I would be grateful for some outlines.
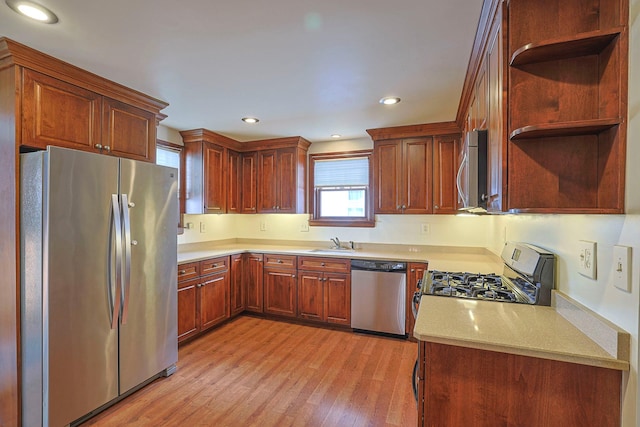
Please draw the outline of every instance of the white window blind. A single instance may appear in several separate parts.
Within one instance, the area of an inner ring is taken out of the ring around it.
[[[316,161],[314,168],[314,183],[315,187],[338,187],[365,186],[369,186],[369,162],[367,158],[351,158],[347,159],[342,159],[322,160]]]
[[[175,168],[179,170],[180,166],[180,155],[179,151],[168,149],[157,145],[156,158],[156,164]]]

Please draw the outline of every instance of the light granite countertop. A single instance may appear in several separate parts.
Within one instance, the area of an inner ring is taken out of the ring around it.
[[[608,323],[562,294],[554,291],[554,303],[551,307],[522,304],[503,303],[426,295],[422,297],[419,311],[414,330],[414,336],[418,340],[568,362],[610,368],[618,370],[629,370],[629,334]],[[569,305],[583,311],[586,316],[595,316],[590,320],[586,320],[581,324],[565,317],[565,307]],[[610,336],[614,341],[609,349],[595,341],[613,341],[602,336]],[[597,331],[590,330],[595,321],[604,326]],[[555,300],[561,301],[563,306],[556,306]]]
[[[314,256],[356,259],[373,259],[412,262],[429,262],[429,270],[464,271],[483,273],[502,273],[502,262],[498,256],[484,248],[470,247],[426,246],[379,244],[359,244],[355,251],[347,250],[336,252],[322,251],[329,248],[326,242],[264,241],[241,241],[212,242],[178,245],[178,264],[198,261],[214,257],[225,256],[246,252],[289,254],[300,256]]]

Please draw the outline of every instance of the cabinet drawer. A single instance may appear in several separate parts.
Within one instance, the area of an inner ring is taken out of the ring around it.
[[[199,264],[197,261],[192,263],[187,263],[178,265],[178,282],[180,283],[191,279],[196,278],[200,275],[199,270],[200,272]]]
[[[229,257],[217,257],[219,258],[214,258],[202,261],[200,261],[200,273],[202,276],[212,274],[218,272],[226,271],[228,269],[229,261]]]
[[[298,257],[298,269],[302,270],[315,271],[340,272],[350,272],[350,259],[334,258],[312,257]]]
[[[297,257],[290,255],[268,254],[264,254],[264,268],[274,268],[272,267],[281,268],[296,269],[297,263]]]

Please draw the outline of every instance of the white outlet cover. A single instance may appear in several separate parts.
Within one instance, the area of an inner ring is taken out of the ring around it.
[[[631,262],[631,247],[621,246],[615,245],[613,249],[612,271],[613,285],[617,288],[627,292],[631,292],[632,277]]]
[[[596,242],[586,241],[580,240],[578,247],[578,273],[584,276],[592,279],[596,279],[597,269],[596,270],[597,262],[597,247]]]

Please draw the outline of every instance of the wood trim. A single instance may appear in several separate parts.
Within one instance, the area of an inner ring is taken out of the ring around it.
[[[179,131],[184,143],[191,142],[198,142],[203,141],[221,145],[225,147],[242,153],[246,152],[263,150],[268,149],[272,149],[296,147],[307,150],[312,143],[300,136],[284,137],[270,139],[266,139],[241,142],[218,133],[202,128],[189,130]]]
[[[4,37],[0,41],[0,68],[13,64],[34,70],[52,77],[112,98],[130,105],[138,107],[156,114],[156,118],[159,122],[167,116],[159,112],[170,104],[104,78],[46,54]]]
[[[3,202],[0,206],[0,240],[2,244],[0,248],[0,292],[1,296],[0,301],[0,425],[4,427],[16,427],[21,425],[20,414],[20,323],[20,270],[19,199],[19,154],[16,139],[20,132],[19,113],[20,105],[15,96],[20,86],[20,74],[17,67],[8,67],[0,70],[0,143],[0,192],[3,196]]]
[[[396,139],[416,137],[426,136],[430,136],[461,133],[461,127],[455,122],[440,122],[436,123],[420,124],[414,125],[369,129],[365,130],[371,137],[375,141],[390,139]]]
[[[455,121],[460,129],[464,128],[466,114],[470,105],[481,63],[482,63],[489,39],[489,35],[491,31],[491,24],[503,0],[484,0],[476,32],[472,50],[469,59],[464,83]]]

